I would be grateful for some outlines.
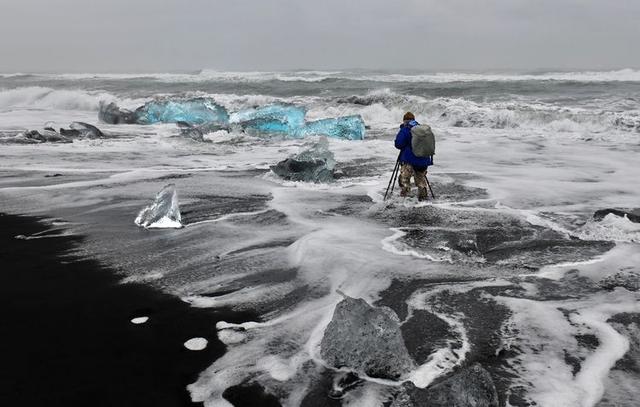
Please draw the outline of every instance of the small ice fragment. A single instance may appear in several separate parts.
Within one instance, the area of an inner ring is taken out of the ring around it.
[[[178,198],[177,193],[173,184],[169,184],[162,189],[156,196],[154,202],[150,205],[141,210],[135,220],[136,225],[147,228],[182,228],[181,215],[178,203]]]
[[[280,162],[276,166],[271,166],[271,170],[280,177],[287,180],[313,182],[317,183],[334,181],[334,169],[336,162],[333,154],[329,149],[328,141],[325,137],[321,137],[319,141],[307,149]]]
[[[149,319],[149,317],[145,316],[141,316],[143,317],[138,317],[131,319],[131,323],[135,324],[137,325],[146,323]]]
[[[196,337],[188,340],[184,343],[185,348],[186,348],[193,351],[199,351],[205,349],[208,343],[208,341],[204,338],[200,337]]]

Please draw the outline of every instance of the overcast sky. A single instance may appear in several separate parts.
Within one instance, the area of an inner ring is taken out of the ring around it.
[[[338,69],[344,68],[440,70],[468,70],[560,68],[605,69],[640,66],[640,0],[261,0],[0,0],[0,72],[113,72],[197,70],[203,68],[234,70]]]

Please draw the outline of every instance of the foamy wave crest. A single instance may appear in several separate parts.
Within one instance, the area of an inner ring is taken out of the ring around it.
[[[517,102],[492,102],[480,103],[460,98],[437,98],[433,99],[412,95],[402,95],[387,89],[381,89],[359,96],[342,97],[337,100],[337,107],[334,107],[332,113],[347,105],[362,106],[360,113],[368,124],[377,121],[389,121],[394,124],[405,111],[410,110],[426,120],[445,126],[471,128],[469,127],[503,129],[545,129],[555,132],[582,132],[597,133],[613,130],[632,132],[640,132],[640,110],[615,111],[611,110],[561,107],[553,104]]]
[[[362,75],[358,77],[347,78],[349,79],[355,79],[384,82],[425,82],[430,83],[469,82],[502,82],[525,81],[564,81],[587,82],[636,82],[640,81],[640,70],[628,69],[622,69],[611,71],[590,71],[568,72],[553,72],[534,74],[524,74],[514,73],[510,74],[488,73],[441,73],[419,74],[388,74]]]
[[[276,80],[286,82],[318,82],[332,78],[339,78],[342,76],[341,72],[329,71],[304,71],[282,72],[225,72],[210,70],[203,70],[197,76],[198,80],[220,81],[243,82],[259,82]]]
[[[625,131],[640,131],[640,115],[638,111],[620,112],[560,107],[554,105],[512,102],[486,103],[482,104],[461,99],[442,98],[434,100],[428,107],[427,112],[454,127],[478,127],[502,129],[507,128],[542,128],[552,130],[556,132],[601,132],[613,129]]]
[[[34,108],[43,109],[72,110],[98,110],[100,100],[112,101],[116,99],[114,96],[107,93],[96,93],[79,90],[56,90],[44,87],[22,87],[20,88],[0,90],[0,109],[10,110],[15,109],[30,109]]]
[[[608,214],[600,221],[590,221],[585,224],[579,232],[579,237],[584,240],[608,240],[622,242],[631,242],[640,243],[640,224],[633,222],[626,217],[622,217],[612,214]]]
[[[467,73],[453,72],[415,73],[407,74],[380,72],[317,71],[261,71],[245,72],[219,71],[206,69],[195,73],[145,73],[101,74],[93,73],[71,74],[42,74],[33,76],[41,76],[53,79],[77,79],[81,80],[100,79],[124,80],[136,78],[154,79],[161,82],[256,82],[277,81],[290,82],[294,81],[307,82],[318,82],[326,80],[341,80],[368,81],[392,83],[402,82],[421,83],[482,82],[546,81],[597,82],[640,82],[640,70],[627,68],[618,70],[604,71],[546,72],[532,74],[528,73]],[[6,74],[6,76],[19,74]]]
[[[89,73],[61,74],[41,74],[35,76],[47,77],[48,79],[97,80],[105,79],[110,80],[147,79],[160,82],[175,83],[204,82],[261,82],[272,81],[293,82],[297,81],[302,82],[318,82],[332,78],[338,78],[349,79],[350,75],[332,71],[295,71],[269,72],[263,71],[243,72],[205,70],[195,73],[131,73],[111,74]]]

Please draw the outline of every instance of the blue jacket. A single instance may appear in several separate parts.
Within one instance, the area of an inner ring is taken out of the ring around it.
[[[395,147],[401,151],[400,156],[400,163],[408,163],[417,168],[425,168],[433,164],[433,157],[416,157],[413,153],[411,143],[412,136],[411,133],[411,128],[419,124],[417,121],[413,120],[405,125],[404,123],[400,126],[400,130],[395,139]]]

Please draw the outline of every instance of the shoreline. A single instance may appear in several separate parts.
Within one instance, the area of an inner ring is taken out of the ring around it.
[[[193,308],[176,297],[140,283],[121,284],[118,274],[94,260],[67,255],[83,237],[75,235],[53,236],[29,240],[15,238],[18,234],[27,236],[49,229],[40,217],[0,214],[0,259],[3,266],[0,275],[0,296],[6,305],[0,308],[0,318],[3,333],[2,346],[6,351],[0,398],[9,405],[176,406],[202,405],[192,402],[186,386],[195,381],[200,373],[226,352],[226,346],[217,339],[216,322],[222,320],[229,322],[243,322],[255,318],[250,314],[231,311]],[[203,351],[192,351],[184,348],[184,342],[194,337],[204,337],[209,343]],[[149,316],[148,322],[137,325],[132,323],[131,318]]]

